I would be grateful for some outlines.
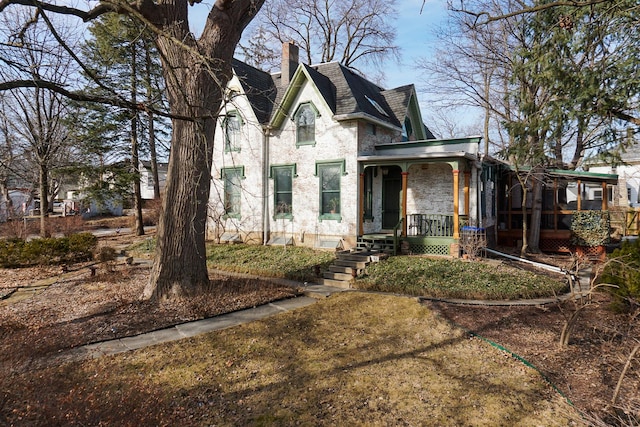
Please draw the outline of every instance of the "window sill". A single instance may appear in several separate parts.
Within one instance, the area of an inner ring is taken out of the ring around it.
[[[336,221],[341,222],[342,218],[341,214],[321,214],[318,219],[321,221],[328,220],[332,220]]]
[[[283,219],[288,219],[292,221],[293,219],[293,215],[291,214],[275,214],[273,217],[274,220]]]
[[[310,146],[315,147],[316,145],[316,141],[314,140],[310,141],[297,141],[296,144],[296,148],[298,148],[302,146]]]

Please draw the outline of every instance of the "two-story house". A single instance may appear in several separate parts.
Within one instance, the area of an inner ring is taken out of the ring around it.
[[[267,244],[291,244],[330,248],[394,244],[403,239],[413,253],[455,254],[461,226],[470,221],[477,225],[492,225],[492,218],[481,212],[480,197],[488,196],[481,182],[481,166],[478,155],[479,137],[437,141],[422,121],[415,87],[411,85],[385,90],[337,62],[309,66],[298,62],[298,47],[288,43],[283,46],[282,67],[279,73],[269,74],[238,61],[233,62],[234,76],[227,86],[227,99],[216,129],[210,202],[209,239]]]

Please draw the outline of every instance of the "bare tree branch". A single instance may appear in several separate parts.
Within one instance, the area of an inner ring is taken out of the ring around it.
[[[114,106],[141,111],[150,112],[160,116],[179,120],[194,121],[204,117],[177,115],[153,108],[146,104],[140,103],[134,104],[121,99],[95,95],[92,95],[82,92],[71,91],[54,82],[45,80],[33,79],[35,80],[14,80],[6,82],[0,82],[0,91],[11,90],[21,88],[40,88],[47,89],[64,96],[75,101],[101,103]]]
[[[59,14],[75,16],[80,18],[85,22],[92,20],[104,13],[117,10],[114,4],[102,2],[97,5],[94,9],[87,11],[80,9],[32,0],[0,0],[0,12],[3,12],[9,5],[18,5],[34,7]]]
[[[582,7],[596,5],[602,3],[610,2],[612,0],[559,0],[546,3],[539,3],[533,6],[523,8],[518,10],[514,10],[504,14],[492,15],[491,12],[485,11],[474,12],[469,10],[464,7],[464,1],[460,1],[461,7],[458,8],[453,6],[453,0],[448,0],[448,6],[451,11],[463,13],[475,17],[475,21],[474,25],[484,25],[489,23],[514,17],[526,14],[535,13],[557,7]]]

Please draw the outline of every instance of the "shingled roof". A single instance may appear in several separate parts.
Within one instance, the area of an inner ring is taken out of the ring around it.
[[[308,77],[315,85],[329,107],[336,116],[345,116],[360,115],[367,116],[395,127],[401,127],[408,109],[410,99],[415,90],[412,84],[389,90],[384,89],[337,62],[332,62],[311,66],[303,64],[304,71]],[[270,74],[263,72],[240,61],[234,59],[233,64],[234,71],[240,80],[259,121],[264,124],[269,122],[275,112],[274,105],[280,105],[288,88],[281,87],[281,73]],[[427,128],[426,135],[433,137]]]
[[[273,79],[271,75],[247,64],[238,60],[234,59],[232,63],[233,70],[240,81],[257,118],[260,123],[265,124],[270,120],[277,93],[276,87]]]

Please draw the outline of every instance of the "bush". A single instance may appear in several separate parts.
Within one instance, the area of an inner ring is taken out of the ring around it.
[[[39,238],[26,241],[22,239],[15,238],[0,240],[0,266],[4,268],[32,266],[33,265],[46,265],[85,261],[91,259],[93,251],[97,244],[97,238],[89,233],[79,233],[68,237],[56,238]]]
[[[96,259],[103,264],[107,272],[113,272],[115,268],[115,261],[117,257],[115,248],[109,246],[101,247],[96,255]]]
[[[593,247],[607,244],[610,240],[610,219],[608,211],[577,211],[573,213],[571,225],[571,244],[578,246]]]
[[[614,307],[626,311],[633,311],[640,308],[640,238],[634,242],[627,241],[623,243],[621,248],[617,249],[611,254],[609,262],[606,265],[600,280],[601,283],[611,284],[617,286],[610,289],[615,298]]]

